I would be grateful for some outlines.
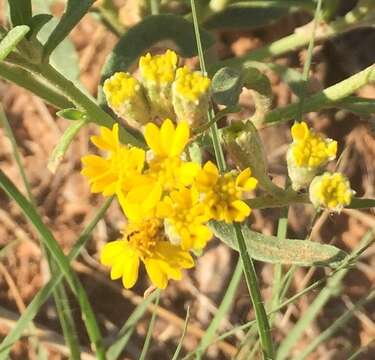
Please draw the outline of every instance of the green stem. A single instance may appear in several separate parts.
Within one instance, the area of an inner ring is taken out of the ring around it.
[[[312,95],[305,100],[303,104],[302,111],[304,113],[315,111],[327,107],[332,107],[338,101],[350,95],[365,85],[375,82],[375,64],[373,64],[360,72],[336,84],[331,86],[316,94]],[[265,123],[269,124],[276,123],[285,122],[297,117],[299,113],[299,109],[301,105],[301,101],[300,101],[287,106],[270,111],[265,117]]]
[[[240,255],[250,296],[254,307],[262,348],[264,359],[273,359],[273,345],[267,316],[263,304],[255,270],[252,260],[247,251],[244,238],[239,224],[235,223],[234,226],[239,247]],[[227,168],[223,151],[220,141],[218,131],[217,124],[213,123],[211,130],[211,134],[213,142],[216,160],[221,173],[225,172],[226,168]],[[201,42],[195,5],[195,1],[191,0],[191,4],[194,26],[201,69],[203,73],[207,74],[205,64],[204,56]],[[210,122],[214,119],[212,108],[208,113],[208,121]]]
[[[300,28],[294,33],[265,46],[255,50],[244,56],[222,61],[215,64],[210,68],[210,73],[213,73],[220,68],[226,66],[234,67],[241,66],[247,66],[247,61],[262,60],[271,57],[279,56],[288,52],[296,50],[308,44],[309,42],[313,24],[310,23]],[[368,26],[374,19],[372,18],[374,14],[371,14],[369,10],[370,5],[360,5],[361,1],[355,8],[343,17],[329,24],[323,24],[318,27],[315,40],[316,42],[320,42],[326,40],[344,32],[363,26]]]

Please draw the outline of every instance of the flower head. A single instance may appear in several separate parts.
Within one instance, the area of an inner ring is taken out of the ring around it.
[[[234,221],[241,222],[250,214],[251,210],[249,206],[242,200],[248,191],[254,190],[257,184],[257,180],[251,176],[251,172],[249,168],[245,169],[238,176],[234,171],[220,175],[216,166],[210,161],[205,164],[203,168],[198,174],[196,180],[196,184],[198,191],[204,193],[204,202],[210,207],[213,219],[230,223]]]
[[[186,66],[177,69],[175,82],[173,84],[173,104],[178,120],[183,119],[188,119],[190,125],[197,126],[201,125],[206,120],[209,103],[209,90],[211,82],[209,78],[196,71],[192,73]]]
[[[212,237],[212,233],[206,224],[211,218],[210,209],[199,199],[199,192],[194,188],[181,187],[178,191],[172,191],[169,196],[165,196],[162,202],[158,205],[157,214],[164,219],[165,229],[170,241],[176,245],[181,245],[182,249],[186,250],[197,249],[202,249],[206,244],[208,240]]]
[[[338,172],[334,173],[325,172],[323,175],[315,177],[310,185],[309,192],[310,199],[314,206],[317,208],[323,207],[336,212],[340,212],[342,208],[350,204],[354,192],[351,188],[348,179],[343,174]]]
[[[331,139],[327,138],[320,134],[316,133],[313,129],[309,129],[305,122],[296,123],[292,126],[291,131],[293,142],[289,147],[287,155],[288,171],[290,177],[292,181],[292,186],[294,190],[298,190],[303,187],[308,185],[319,170],[322,167],[335,158],[337,150],[337,142]]]
[[[175,127],[171,120],[166,119],[159,129],[156,125],[151,123],[146,126],[145,131],[145,139],[151,150],[148,174],[156,179],[163,184],[164,189],[172,189],[177,187],[181,184],[186,185],[190,185],[199,169],[199,164],[183,161],[181,155],[189,140],[190,132],[187,122],[181,122]]]
[[[190,254],[179,247],[171,244],[166,237],[163,228],[163,224],[159,219],[151,218],[138,223],[129,223],[126,227],[121,240],[114,241],[106,244],[101,253],[101,264],[112,267],[111,272],[111,279],[117,279],[122,278],[122,282],[125,288],[131,288],[137,282],[140,262],[144,263],[146,271],[152,282],[156,287],[164,289],[167,285],[169,279],[180,280],[182,276],[181,270],[191,268],[194,264],[193,260]]]
[[[100,127],[100,136],[95,136],[91,137],[91,141],[101,150],[107,151],[107,156],[103,157],[95,155],[87,155],[82,158],[83,167],[82,174],[88,178],[91,186],[91,191],[95,193],[101,192],[106,196],[110,196],[117,192],[120,188],[124,191],[129,191],[140,175],[144,166],[145,158],[145,154],[144,150],[137,148],[130,148],[119,143],[118,132],[118,124],[114,124],[112,131],[104,127]]]
[[[153,82],[161,84],[171,83],[174,81],[178,58],[177,54],[173,50],[168,50],[163,54],[153,56],[149,53],[141,57],[139,62],[139,66],[141,73],[142,78],[146,81]]]
[[[320,134],[315,133],[314,130],[308,128],[307,124],[304,122],[296,123],[292,126],[291,130],[293,141],[291,148],[292,156],[295,163],[298,167],[316,168],[325,165],[329,160],[333,160],[336,156],[337,148],[337,142],[331,139],[327,138]]]
[[[144,91],[140,82],[128,73],[121,72],[117,72],[104,82],[103,88],[108,104],[115,113],[120,117],[125,119],[131,126],[136,127],[144,124],[150,120],[150,107],[144,94]]]
[[[168,50],[163,54],[152,56],[148,53],[140,58],[139,67],[143,85],[145,89],[147,97],[151,105],[152,112],[152,116],[161,119],[168,117],[174,117],[175,115],[172,103],[172,84],[175,78],[175,75],[178,59],[177,55],[174,51]]]

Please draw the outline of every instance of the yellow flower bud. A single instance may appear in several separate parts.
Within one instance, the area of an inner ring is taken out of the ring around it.
[[[142,81],[144,87],[151,106],[153,117],[158,117],[159,119],[170,118],[174,118],[175,116],[172,103],[172,84],[174,80],[178,61],[178,56],[174,51],[168,50],[163,54],[152,56],[148,53],[140,58],[139,65]]]
[[[351,188],[348,179],[343,174],[338,172],[334,173],[325,172],[323,175],[315,177],[311,183],[309,190],[309,194],[310,200],[316,208],[326,208],[335,212],[340,212],[342,208],[350,204],[352,198],[355,193]]]
[[[137,128],[141,125],[143,125],[150,121],[150,109],[143,91],[142,86],[137,79],[136,79],[128,73],[118,72],[104,82],[103,90],[109,106],[118,116],[122,118],[131,126]]]
[[[192,72],[187,67],[177,68],[176,79],[173,85],[173,104],[175,112],[177,116],[177,122],[183,119],[188,121],[189,125],[196,127],[202,125],[207,119],[207,113],[209,106],[209,99],[210,79],[204,76],[199,72]]]
[[[296,123],[292,126],[291,131],[293,142],[289,147],[287,155],[288,172],[292,182],[292,187],[296,191],[308,185],[317,173],[328,161],[332,160],[336,157],[337,147],[337,142],[331,139],[327,138],[320,134],[316,133],[313,129],[309,129],[305,122]]]

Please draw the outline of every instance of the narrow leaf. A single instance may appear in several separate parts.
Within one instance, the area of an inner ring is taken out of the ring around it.
[[[355,209],[367,209],[375,207],[375,199],[357,198],[353,198],[348,208]]]
[[[67,37],[70,32],[86,13],[94,2],[96,0],[68,0],[68,2],[64,13],[59,23],[52,32],[47,41],[44,48],[44,56],[48,57],[59,44]]]
[[[4,60],[9,54],[10,52],[14,50],[17,45],[25,36],[30,30],[29,26],[23,25],[19,25],[10,30],[6,35],[0,42],[0,61]]]
[[[250,230],[245,224],[241,226],[247,249],[252,258],[264,262],[284,264],[292,264],[302,266],[325,266],[336,267],[347,257],[345,252],[331,245],[321,244],[306,240],[278,239],[277,237],[265,235]],[[238,250],[238,246],[236,240],[236,235],[233,226],[220,222],[210,221],[210,227],[215,235],[233,249]]]
[[[10,14],[11,21],[13,26],[22,25],[29,25],[30,22],[32,17],[32,11],[31,0],[9,0]]]
[[[375,100],[373,99],[363,98],[354,96],[350,96],[334,104],[338,107],[360,115],[363,116],[373,116],[375,112]]]
[[[65,154],[74,138],[83,126],[87,125],[87,119],[76,121],[67,128],[54,149],[48,161],[48,165],[47,166],[49,170],[53,173],[55,173],[57,168],[61,162]]]

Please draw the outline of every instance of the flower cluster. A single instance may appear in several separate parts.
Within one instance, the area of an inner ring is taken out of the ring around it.
[[[118,72],[104,82],[103,90],[109,105],[119,117],[125,119],[130,126],[137,128],[143,128],[145,124],[151,121],[160,124],[163,119],[169,118],[176,122],[186,121],[192,126],[201,126],[206,120],[206,116],[209,104],[210,79],[197,71],[193,72],[185,66],[178,68],[178,57],[175,52],[168,50],[163,54],[152,56],[148,53],[139,60],[140,81],[128,73]]]
[[[309,129],[305,122],[293,124],[291,131],[293,142],[289,147],[287,154],[288,171],[292,184],[293,189],[297,191],[304,187],[309,186],[309,192],[310,200],[316,208],[326,208],[332,211],[338,212],[345,206],[350,204],[354,191],[351,190],[349,182],[343,174],[325,172],[322,176],[317,176],[328,162],[336,157],[337,147],[337,142],[331,139],[325,137],[321,134],[315,133],[314,129]]]
[[[308,185],[323,166],[336,157],[337,147],[337,142],[331,139],[327,138],[320,134],[316,133],[313,129],[309,129],[305,122],[296,123],[292,126],[291,131],[293,142],[289,147],[287,155],[287,159],[289,175],[291,179],[293,188],[296,191]]]
[[[187,121],[181,121],[176,125],[169,119],[165,119],[160,127],[150,122],[144,126],[144,137],[150,150],[146,152],[142,149],[121,144],[118,135],[118,125],[114,125],[113,129],[100,128],[100,136],[94,136],[90,139],[101,150],[106,152],[106,156],[88,155],[82,158],[83,166],[82,173],[88,178],[92,191],[108,196],[115,194],[129,222],[124,227],[122,239],[106,244],[101,253],[101,263],[111,267],[111,279],[122,278],[123,285],[127,288],[133,287],[137,279],[140,262],[144,264],[152,283],[159,288],[165,288],[169,279],[180,280],[182,270],[190,268],[194,265],[191,253],[202,250],[213,235],[207,223],[212,220],[224,221],[228,223],[243,221],[250,213],[251,209],[243,200],[257,185],[257,180],[251,176],[251,172],[248,168],[239,173],[232,171],[221,175],[216,166],[210,161],[203,166],[187,160],[184,151],[190,137],[190,129]]]

